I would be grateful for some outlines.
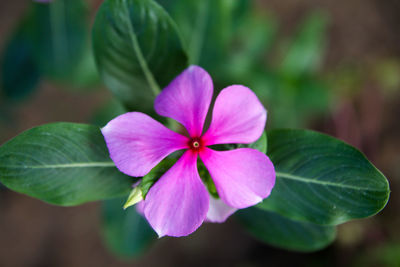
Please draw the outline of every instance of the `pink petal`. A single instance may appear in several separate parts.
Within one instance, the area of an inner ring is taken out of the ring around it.
[[[232,85],[222,90],[216,100],[213,111],[212,120],[210,127],[203,137],[203,141],[208,145],[230,143],[251,143],[255,141],[261,136],[265,126],[267,116],[267,112],[254,93],[249,88],[239,85]]]
[[[180,149],[187,148],[188,138],[174,132],[170,130],[160,123],[145,114],[137,112],[130,112],[119,116],[112,120],[101,130],[104,137],[112,159],[119,170],[124,173],[131,176],[144,176],[163,159],[171,153]]]
[[[197,169],[197,154],[189,150],[151,187],[144,201],[145,205],[144,210],[145,215],[150,224],[160,237],[165,235],[178,237],[188,235],[195,231],[202,223],[206,217],[209,206],[209,198],[208,193],[199,176]]]
[[[209,172],[215,184],[218,193],[221,199],[228,205],[237,208],[245,208],[257,204],[270,195],[270,193],[275,183],[275,171],[272,163],[266,155],[254,149],[244,148],[227,151],[216,151],[206,148],[200,152],[200,156]]]
[[[197,66],[191,66],[173,80],[158,96],[155,101],[155,110],[160,115],[172,118],[176,120],[186,127],[191,137],[199,137],[201,136],[204,123],[212,97],[213,91],[213,87],[212,80],[208,73],[203,69]]]
[[[237,209],[227,205],[220,199],[217,199],[211,196],[210,197],[210,203],[206,221],[217,223],[221,223],[225,222],[228,217],[234,213]]]

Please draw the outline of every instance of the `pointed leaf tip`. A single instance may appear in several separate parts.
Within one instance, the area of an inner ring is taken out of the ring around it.
[[[126,202],[123,207],[125,209],[138,203],[143,200],[142,193],[141,189],[139,187],[135,187],[131,192]]]

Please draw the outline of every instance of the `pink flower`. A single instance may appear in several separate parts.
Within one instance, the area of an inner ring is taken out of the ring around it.
[[[217,144],[239,143],[246,144],[256,141],[263,133],[266,121],[267,113],[255,94],[249,88],[239,85],[233,85],[223,89],[216,99],[209,129],[203,134],[203,127],[213,94],[212,79],[206,71],[196,66],[191,66],[171,82],[159,95],[155,101],[155,110],[159,115],[169,117],[178,121],[187,129],[189,137],[173,132],[147,115],[137,112],[132,112],[121,115],[109,122],[102,130],[112,159],[120,171],[128,175],[137,177],[144,176],[163,159],[171,153],[182,149],[186,150],[181,157],[150,189],[142,204],[145,217],[159,236],[184,236],[193,232],[206,220],[214,222],[223,222],[237,209],[245,208],[257,204],[269,195],[275,183],[275,173],[273,165],[266,155],[254,149],[248,148],[241,148],[228,151],[217,151],[208,147]],[[198,173],[197,166],[198,155],[203,162],[213,179],[220,199],[215,199],[210,196]]]

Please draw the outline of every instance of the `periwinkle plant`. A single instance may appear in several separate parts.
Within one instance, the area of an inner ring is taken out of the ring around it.
[[[242,85],[229,86],[220,92],[213,106],[210,127],[203,129],[213,92],[213,84],[209,74],[199,66],[189,66],[194,58],[186,52],[200,49],[187,49],[187,41],[180,36],[180,27],[155,0],[105,0],[98,11],[93,28],[93,43],[94,55],[101,79],[119,101],[127,107],[127,113],[119,112],[100,127],[95,125],[68,123],[55,123],[39,126],[22,133],[0,147],[0,181],[10,189],[56,205],[71,206],[91,201],[104,200],[105,236],[111,247],[123,254],[136,255],[143,245],[154,239],[154,235],[142,234],[150,229],[133,207],[123,210],[122,198],[132,201],[141,207],[144,216],[159,236],[183,236],[193,233],[204,221],[223,222],[233,213],[256,238],[278,247],[300,251],[314,251],[329,245],[334,239],[336,225],[352,220],[371,216],[383,209],[389,199],[389,185],[384,175],[371,164],[361,152],[340,140],[309,130],[265,130],[266,110],[254,92]],[[183,125],[178,134],[151,118],[153,105],[157,114],[174,119]],[[125,228],[131,223],[138,229],[135,236]],[[235,6],[221,5],[231,12]],[[274,110],[269,110],[269,117],[274,116]],[[231,5],[239,5],[239,0]]]

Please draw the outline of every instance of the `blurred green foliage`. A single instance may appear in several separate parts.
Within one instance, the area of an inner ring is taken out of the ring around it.
[[[363,253],[358,256],[353,265],[358,267],[359,266],[368,267],[379,266],[396,267],[400,265],[400,243],[392,242],[388,242],[390,243],[383,244],[367,250]]]
[[[125,210],[122,207],[126,199],[124,198],[118,198],[109,200],[103,202],[102,209],[102,235],[107,247],[117,255],[122,258],[128,258],[138,256],[157,238],[156,234],[148,224],[144,217],[137,212],[135,207],[131,207]]]
[[[247,17],[250,25],[255,24],[259,25],[259,29],[252,34],[238,36],[240,46],[236,48],[239,52],[231,52],[235,55],[244,55],[236,58],[228,64],[230,66],[226,75],[227,79],[247,85],[259,96],[271,112],[268,123],[269,127],[304,127],[311,119],[320,117],[328,111],[330,106],[330,89],[325,81],[318,75],[320,62],[322,61],[326,36],[327,19],[321,14],[317,13],[310,14],[299,27],[294,37],[289,40],[280,40],[277,35],[278,23],[274,18],[265,14],[259,14],[252,12],[256,15]],[[244,24],[243,31],[256,28]],[[260,35],[265,37],[260,39]]]
[[[104,104],[101,108],[96,111],[91,120],[91,123],[100,127],[103,127],[110,121],[114,118],[122,114],[127,112],[127,110],[120,101],[116,100],[114,98]]]
[[[326,14],[316,11],[305,16],[290,36],[281,36],[280,23],[273,15],[259,9],[255,2],[244,0],[204,0],[200,1],[158,0],[159,4],[166,9],[169,15],[151,0],[123,1],[105,1],[95,25],[93,41],[103,79],[108,87],[124,102],[129,102],[131,110],[152,109],[153,95],[143,97],[142,91],[149,89],[149,75],[138,58],[142,56],[157,84],[163,86],[189,63],[202,66],[211,74],[217,91],[230,84],[242,84],[251,88],[264,103],[269,111],[268,127],[304,127],[311,121],[327,114],[334,100],[333,87],[336,95],[355,95],[369,71],[363,72],[353,66],[346,66],[326,75],[321,70],[325,52],[329,19]],[[33,3],[4,50],[2,65],[2,95],[7,99],[19,99],[30,94],[38,85],[41,77],[69,87],[83,88],[97,83],[99,79],[90,43],[89,15],[88,8],[83,0],[57,0],[50,4]],[[311,224],[311,220],[300,222],[289,216],[283,217],[282,207],[279,214],[252,208],[238,214],[251,233],[264,242],[283,248],[302,251],[311,251],[323,248],[334,240],[335,227]],[[155,234],[134,208],[122,211],[124,198],[103,201],[103,236],[110,249],[122,257],[138,256],[155,238]],[[399,88],[400,63],[394,60],[387,60],[378,65],[372,72],[388,94]],[[113,118],[128,110],[115,98],[95,115],[92,123],[101,127]],[[398,262],[398,245],[383,248],[371,254],[373,261],[389,265]],[[164,161],[142,179],[141,190],[146,194],[152,184],[173,164],[173,160],[168,162]],[[309,186],[313,192],[304,194],[303,198],[293,198],[295,204],[297,199],[321,202],[316,195],[324,191]],[[217,195],[214,184],[201,164],[199,171],[210,191]],[[265,134],[259,142],[250,146],[265,152],[267,144]],[[315,148],[311,146],[314,150],[299,160],[298,166],[307,163],[310,155],[315,155]],[[343,189],[330,204],[341,203],[344,193]],[[292,150],[291,157],[286,157],[288,167],[295,162]],[[292,192],[305,192],[305,185],[300,185]],[[327,141],[321,140],[318,149],[323,148]],[[337,154],[337,144],[330,150]],[[323,166],[337,166],[332,162]],[[296,140],[300,135],[285,140]],[[289,194],[280,195],[287,200]],[[352,209],[346,207],[344,214]],[[326,209],[329,215],[336,214]],[[319,169],[312,167],[311,173]],[[309,142],[315,145],[315,138]],[[308,173],[302,179],[310,178]],[[289,176],[296,171],[288,172]]]
[[[159,3],[170,13],[181,33],[191,64],[199,64],[211,73],[217,91],[232,83],[246,85],[256,92],[271,113],[269,118],[268,127],[304,127],[311,119],[319,117],[329,111],[331,100],[331,91],[326,81],[318,72],[325,50],[327,18],[323,13],[313,13],[306,17],[291,38],[278,36],[279,22],[272,16],[264,11],[260,11],[255,3],[251,1],[210,0],[198,1],[160,0]],[[2,91],[6,98],[18,98],[36,89],[41,76],[73,88],[84,88],[98,83],[98,76],[89,41],[90,30],[88,26],[88,6],[81,0],[59,0],[50,4],[32,3],[23,21],[4,52],[2,70],[3,74]],[[99,32],[99,39],[104,32],[103,28]],[[140,109],[143,101],[137,101]]]
[[[33,44],[27,34],[29,30],[26,22],[22,21],[11,39],[7,45],[3,58],[1,68],[1,82],[2,94],[6,99],[17,100],[22,99],[28,96],[37,86],[40,80],[40,72],[36,63],[33,57]]]
[[[6,99],[22,99],[31,92],[35,90],[42,78],[51,80],[68,88],[83,90],[98,84],[99,79],[90,44],[89,10],[84,0],[58,0],[48,4],[31,2],[27,12],[14,32],[3,53],[1,74],[2,78],[1,86],[2,96]]]
[[[217,91],[232,83],[243,84],[251,88],[273,113],[268,123],[269,127],[304,127],[312,119],[321,117],[329,111],[331,100],[331,91],[326,81],[319,75],[327,41],[326,32],[328,21],[326,14],[318,12],[309,14],[300,25],[292,37],[287,40],[278,35],[279,23],[275,18],[267,13],[262,13],[253,1],[210,1],[160,1],[160,4],[164,5],[176,22],[184,37],[189,53],[191,64],[198,64],[208,70],[212,74]]]
[[[379,83],[384,91],[385,95],[390,95],[394,92],[399,90],[400,88],[400,62],[397,60],[392,58],[390,59],[386,59],[379,62],[378,63],[374,71],[374,76],[375,75]]]
[[[71,73],[82,57],[85,43],[87,40],[87,31],[86,22],[88,10],[83,1],[79,0],[59,0],[49,4],[34,4],[31,12],[31,16],[29,22],[31,26],[31,37],[34,43],[34,56],[43,74],[55,80],[69,78],[69,73]]]

